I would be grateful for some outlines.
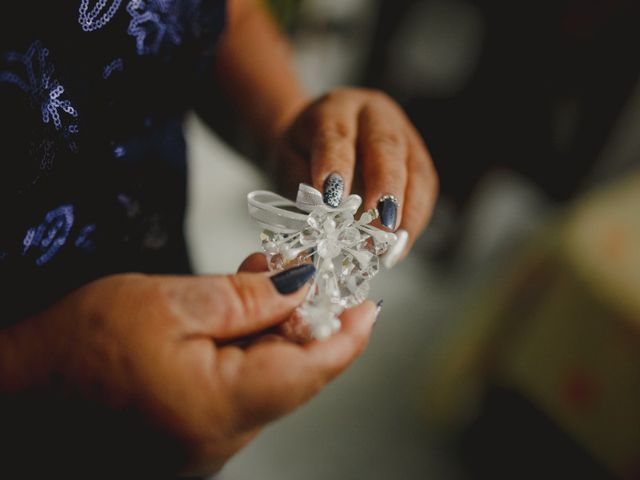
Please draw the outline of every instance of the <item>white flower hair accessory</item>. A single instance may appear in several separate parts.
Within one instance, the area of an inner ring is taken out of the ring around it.
[[[249,213],[254,220],[264,228],[260,236],[270,271],[280,271],[304,263],[313,263],[317,271],[306,299],[297,311],[315,339],[326,339],[341,328],[339,317],[343,310],[359,304],[366,300],[370,289],[369,282],[379,271],[380,258],[397,240],[396,235],[369,225],[379,215],[376,209],[364,211],[356,221],[355,216],[362,203],[361,196],[351,194],[335,208],[324,204],[322,193],[307,184],[300,184],[295,203],[270,191],[253,191],[248,196]]]

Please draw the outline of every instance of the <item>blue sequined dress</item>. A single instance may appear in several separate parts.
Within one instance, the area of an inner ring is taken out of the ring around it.
[[[1,108],[0,227],[0,324],[11,323],[42,309],[75,288],[101,276],[119,272],[185,273],[190,270],[183,232],[186,190],[185,145],[181,129],[184,112],[196,104],[198,88],[212,71],[212,57],[225,23],[225,0],[64,0],[33,2],[18,1],[4,2],[0,19],[0,104]]]

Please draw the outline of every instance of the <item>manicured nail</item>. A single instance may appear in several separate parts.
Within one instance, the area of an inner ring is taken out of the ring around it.
[[[344,180],[338,173],[334,172],[327,177],[324,183],[323,190],[324,192],[323,199],[326,204],[334,208],[339,206],[342,200],[344,189]]]
[[[397,238],[396,242],[392,245],[388,249],[381,258],[383,264],[385,268],[389,269],[396,265],[401,258],[406,248],[408,242],[409,236],[407,231],[403,229],[399,229],[395,234]]]
[[[281,272],[271,277],[271,280],[280,294],[289,294],[297,291],[305,285],[314,275],[316,270],[312,264],[303,264]]]
[[[376,310],[374,323],[378,321],[377,320],[382,309],[383,303],[383,299],[381,299],[377,302],[376,306]]]
[[[398,202],[395,196],[391,195],[385,195],[380,198],[378,202],[377,207],[382,225],[386,227],[391,230],[395,230],[397,220]]]

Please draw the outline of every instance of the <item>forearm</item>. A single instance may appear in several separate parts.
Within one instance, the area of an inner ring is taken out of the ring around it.
[[[263,141],[271,141],[287,124],[292,117],[306,102],[308,98],[294,72],[290,61],[290,45],[275,25],[261,0],[229,0],[229,13],[228,28],[217,57],[217,70],[220,82],[228,95],[239,109],[241,115]]]

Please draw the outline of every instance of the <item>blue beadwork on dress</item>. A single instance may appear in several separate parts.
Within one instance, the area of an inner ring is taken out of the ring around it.
[[[55,69],[48,59],[49,50],[42,45],[40,41],[36,39],[24,54],[17,52],[8,52],[2,55],[4,69],[0,73],[0,82],[13,84],[29,96],[32,105],[40,110],[44,124],[52,122],[57,130],[61,130],[72,135],[78,132],[78,127],[74,120],[79,114],[69,99],[63,99],[65,89],[54,76]]]
[[[185,142],[181,131],[183,114],[192,107],[200,80],[210,71],[212,52],[224,25],[225,0],[71,0],[67,2],[40,2],[34,18],[32,2],[6,2],[0,17],[0,95],[3,156],[0,172],[0,283],[0,325],[16,321],[47,306],[75,288],[104,275],[132,271],[155,273],[187,273],[190,269],[183,231],[186,190]]]
[[[127,30],[128,34],[135,38],[137,53],[141,55],[158,54],[164,42],[173,45],[181,44],[184,27],[181,16],[185,9],[185,1],[175,0],[129,0],[126,6],[126,12],[131,16]],[[78,23],[85,32],[91,32],[99,30],[106,26],[116,15],[123,0],[100,0],[96,2],[90,2],[90,0],[81,0],[78,17]]]
[[[40,266],[48,262],[65,243],[71,231],[74,220],[73,206],[69,205],[63,205],[50,211],[46,214],[44,222],[38,226],[29,229],[26,234],[23,241],[23,255],[26,255],[30,250],[35,249],[40,255],[36,258],[35,263]]]
[[[182,38],[182,26],[179,19],[180,3],[174,0],[131,0],[126,8],[131,17],[127,32],[136,39],[136,48],[139,55],[157,54],[163,42],[168,42],[174,45],[180,45]]]
[[[82,0],[79,10],[78,22],[84,31],[89,32],[101,29],[114,17],[121,4],[122,0],[100,0],[93,2],[89,0]]]
[[[83,227],[76,238],[74,244],[78,248],[90,252],[94,250],[95,246],[92,237],[96,229],[96,224],[90,224]]]
[[[102,76],[105,80],[109,78],[115,71],[122,72],[124,68],[124,62],[122,58],[116,58],[104,66]]]

